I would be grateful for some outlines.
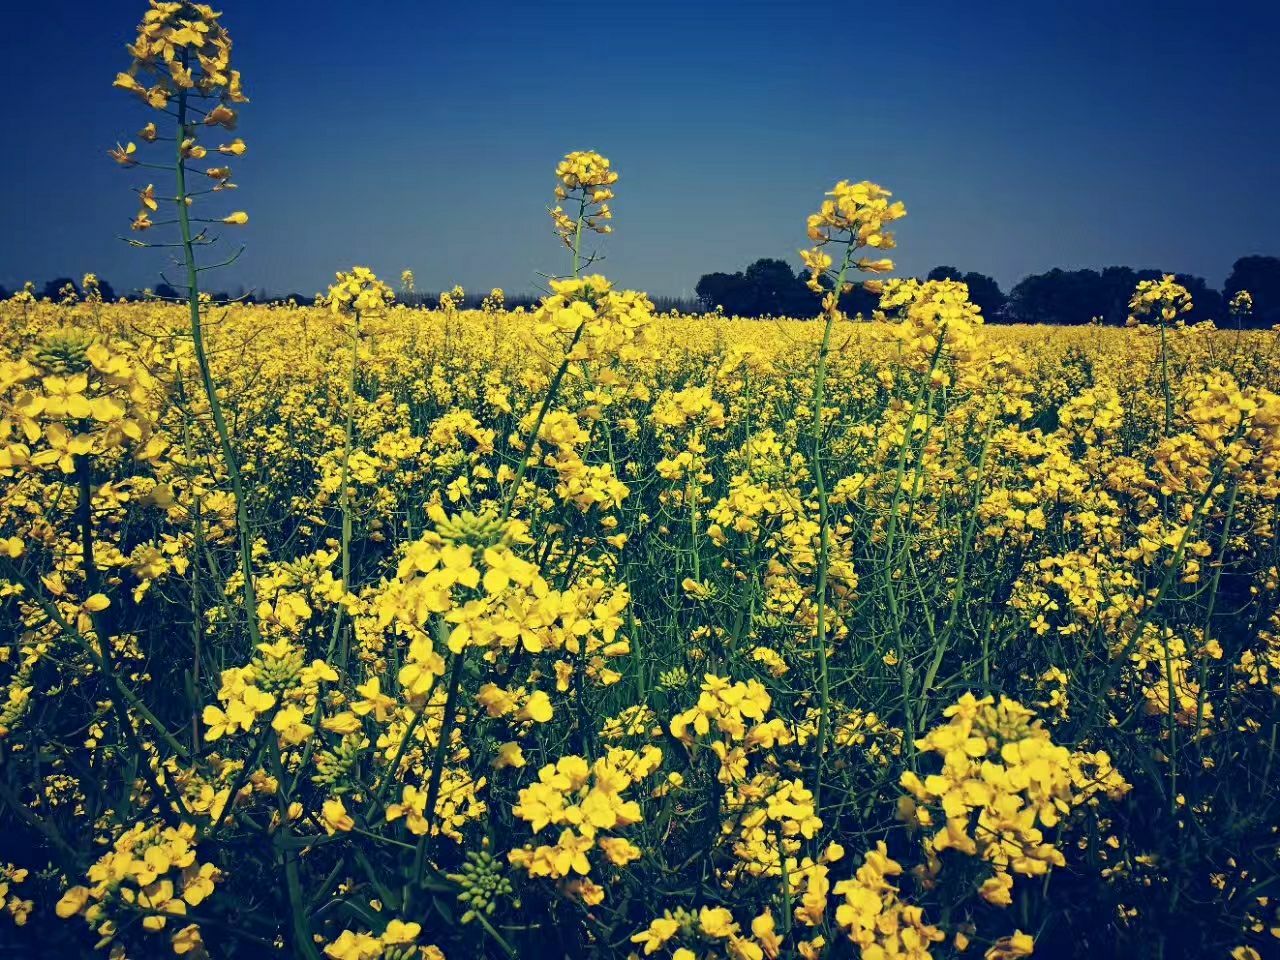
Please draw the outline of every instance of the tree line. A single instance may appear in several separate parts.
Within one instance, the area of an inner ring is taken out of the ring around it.
[[[992,277],[976,272],[964,272],[952,266],[937,266],[924,279],[954,279],[967,283],[970,297],[989,323],[1084,324],[1097,319],[1107,325],[1122,325],[1128,317],[1128,301],[1138,282],[1163,276],[1161,270],[1114,266],[1101,269],[1064,270],[1057,268],[1023,278],[1006,294]],[[695,287],[696,301],[654,296],[658,309],[688,312],[722,310],[726,314],[745,317],[814,317],[819,312],[818,298],[805,286],[806,274],[780,259],[764,258],[735,273],[714,272],[703,275]],[[1203,277],[1175,273],[1177,281],[1187,288],[1195,305],[1186,322],[1213,320],[1220,328],[1236,325],[1227,305],[1239,290],[1247,290],[1253,299],[1253,314],[1242,319],[1242,326],[1265,329],[1280,323],[1280,257],[1255,255],[1238,258],[1221,289],[1211,287]],[[845,313],[869,315],[876,307],[878,298],[859,287],[840,298]],[[51,279],[36,291],[38,296],[59,303],[68,287],[82,297],[81,285],[68,276]],[[313,297],[296,293],[285,297],[270,297],[251,291],[236,295],[216,294],[217,301],[265,302],[292,299],[301,304],[313,303]],[[108,280],[98,277],[98,294],[108,303],[120,298]],[[179,299],[179,291],[162,282],[149,295],[165,299]],[[530,296],[507,297],[506,306],[532,308],[537,300]],[[457,305],[464,309],[478,308],[483,296],[474,293]],[[438,298],[425,294],[408,294],[407,300],[431,306]],[[144,299],[148,294],[132,290],[125,299]],[[0,301],[13,294],[0,284]]]
[[[167,283],[161,283],[144,291],[135,289],[119,294],[107,279],[97,276],[96,293],[104,302],[115,302],[119,300],[136,301],[155,299],[172,300],[185,300],[185,290],[180,290]],[[55,303],[61,302],[69,292],[77,299],[85,298],[86,293],[82,283],[66,276],[59,276],[33,288],[33,295],[39,299],[47,299]],[[216,302],[268,303],[292,299],[300,303],[311,303],[315,300],[313,295],[291,294],[283,296],[267,296],[257,291],[242,291],[235,293],[219,292],[211,295]],[[0,301],[9,298],[15,293],[0,283]]]
[[[1057,268],[1023,278],[1006,294],[993,278],[977,272],[964,272],[952,266],[937,266],[926,275],[926,280],[954,279],[967,283],[971,301],[979,307],[985,319],[990,323],[1085,324],[1097,319],[1108,325],[1122,325],[1127,319],[1129,298],[1140,281],[1161,278],[1165,271],[1115,266],[1099,269],[1064,270]],[[760,259],[737,273],[717,272],[703,275],[694,288],[702,310],[722,309],[725,314],[748,317],[780,316],[811,317],[818,313],[817,297],[804,285],[808,274],[779,259]],[[1203,277],[1175,273],[1177,281],[1189,290],[1195,309],[1184,318],[1189,323],[1212,319],[1219,327],[1235,326],[1227,306],[1238,291],[1247,290],[1253,299],[1253,313],[1241,321],[1247,327],[1268,328],[1280,322],[1280,257],[1253,255],[1237,259],[1221,290],[1210,286]],[[840,300],[844,312],[869,314],[876,307],[876,297],[857,287]]]

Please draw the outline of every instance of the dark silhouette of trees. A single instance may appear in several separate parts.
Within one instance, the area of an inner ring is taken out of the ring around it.
[[[1164,271],[1112,266],[1099,270],[1051,270],[1022,278],[1006,296],[993,277],[942,264],[929,271],[926,280],[955,279],[967,284],[971,301],[977,305],[988,323],[1010,322],[1063,325],[1087,323],[1096,318],[1109,325],[1124,325],[1132,292],[1140,281],[1159,279]],[[696,284],[697,307],[712,311],[718,306],[731,316],[812,318],[818,314],[821,300],[806,286],[807,272],[777,258],[760,258],[736,273],[716,272],[703,275]],[[1227,305],[1239,290],[1248,290],[1253,300],[1253,314],[1244,321],[1246,327],[1265,328],[1280,324],[1280,256],[1249,255],[1238,259],[1220,292],[1200,276],[1175,273],[1176,281],[1188,289],[1194,309],[1182,318],[1189,323],[1211,320],[1225,329],[1236,325]],[[848,315],[870,316],[878,305],[878,297],[859,285],[841,298],[840,308]],[[71,277],[59,276],[43,284],[39,295],[57,302],[68,284],[82,297],[80,286]],[[154,297],[173,300],[182,298],[178,290],[166,282],[154,288]],[[116,301],[118,294],[109,282],[99,277],[98,288],[104,302]],[[507,298],[508,307],[534,304],[530,298],[516,296]],[[671,308],[688,309],[691,305],[668,298],[655,298]],[[241,291],[242,303],[260,302],[263,297]],[[13,293],[0,285],[0,299],[8,299]],[[313,298],[294,294],[298,303],[309,303]]]
[[[697,283],[695,292],[701,304],[709,311],[721,306],[726,314],[742,316],[814,316],[817,311],[817,298],[805,285],[803,275],[798,275],[786,261],[773,258],[763,258],[752,263],[744,271],[732,274],[719,272],[704,275]]]
[[[1096,313],[1106,325],[1122,325],[1126,323],[1129,313],[1128,304],[1138,283],[1147,280],[1159,280],[1163,275],[1162,271],[1151,269],[1135,270],[1126,266],[1111,266],[1103,269],[1100,274],[1099,308]]]
[[[1230,318],[1222,293],[1208,285],[1204,278],[1188,274],[1175,274],[1176,281],[1187,289],[1193,300],[1193,309],[1182,317],[1185,322],[1193,323],[1211,320],[1221,327],[1229,326]]]
[[[1066,271],[1056,268],[1045,273],[1025,277],[1014,286],[1009,295],[1008,310],[1010,318],[1016,322],[1048,324],[1085,324],[1105,312],[1107,306],[1106,285],[1099,273],[1093,270]]]
[[[701,305],[709,311],[720,308],[729,314],[742,315],[741,307],[747,304],[748,297],[746,281],[742,273],[713,272],[702,276],[695,286],[695,293]]]
[[[1280,322],[1280,257],[1252,255],[1236,260],[1224,285],[1223,298],[1228,304],[1239,290],[1248,290],[1253,300],[1253,314],[1245,321],[1249,327],[1268,328]],[[1225,318],[1218,323],[1223,326],[1235,324]]]
[[[55,302],[61,301],[63,295],[61,291],[69,284],[79,294],[79,287],[71,277],[57,277],[46,282],[42,288],[40,294],[41,298],[47,298]]]
[[[1026,277],[1011,290],[1006,310],[1007,318],[1013,322],[1057,324],[1082,324],[1098,318],[1107,325],[1122,325],[1127,321],[1129,301],[1137,284],[1142,281],[1159,279],[1164,273],[1154,269],[1135,270],[1129,267],[1111,266],[1099,272],[1091,269],[1068,271],[1056,269]],[[1193,310],[1182,318],[1189,323],[1211,320],[1225,326],[1227,313],[1222,294],[1210,287],[1203,277],[1186,274],[1175,274],[1176,281],[1188,289],[1193,301]]]
[[[785,260],[765,258],[754,262],[741,272],[731,274],[720,272],[703,275],[694,289],[703,309],[712,310],[720,305],[726,314],[747,317],[761,317],[765,316],[807,318],[816,316],[820,308],[820,298],[806,286],[808,275],[804,269],[794,270]],[[840,308],[849,315],[861,313],[866,317],[878,306],[878,297],[857,284],[853,290],[841,297]]]
[[[753,295],[756,311],[775,316],[794,316],[813,311],[815,296],[805,285],[803,276],[798,276],[785,261],[778,259],[760,259],[749,266],[744,273],[744,277]]]
[[[965,282],[971,298],[989,323],[1013,322],[1063,325],[1088,323],[1097,318],[1107,325],[1123,325],[1128,317],[1128,303],[1138,282],[1161,278],[1161,270],[1113,266],[1102,269],[1063,270],[1058,268],[1023,278],[1006,296],[993,277],[943,264],[929,271],[926,280],[952,279]],[[727,314],[748,317],[778,316],[813,317],[818,313],[819,299],[804,285],[808,274],[777,258],[763,258],[737,273],[714,272],[702,276],[695,288],[700,306],[708,311],[720,306]],[[1230,323],[1226,302],[1235,289],[1249,288],[1259,308],[1253,324],[1264,327],[1280,321],[1280,304],[1280,257],[1242,257],[1225,291],[1220,293],[1199,276],[1177,273],[1176,278],[1191,294],[1195,308],[1183,318],[1188,322],[1211,320],[1223,327]],[[859,285],[841,298],[841,309],[849,315],[869,316],[878,306],[878,298]]]
[[[927,274],[926,280],[941,280],[946,279],[964,282],[968,286],[970,302],[978,306],[986,322],[998,323],[1003,319],[1007,298],[993,278],[977,272],[962,272],[951,266],[937,266]]]

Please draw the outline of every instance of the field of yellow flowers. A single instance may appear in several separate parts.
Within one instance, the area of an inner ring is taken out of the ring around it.
[[[174,186],[141,188],[137,231],[172,225],[189,271],[184,303],[45,299],[24,292],[0,304],[0,950],[23,956],[388,958],[555,957],[769,960],[780,958],[1268,957],[1280,948],[1280,394],[1280,334],[1182,325],[1188,296],[1170,277],[1134,291],[1131,328],[987,328],[958,281],[883,280],[903,206],[874,184],[840,182],[809,219],[806,259],[823,312],[817,321],[666,315],[595,273],[584,241],[609,233],[617,171],[598,153],[570,153],[557,169],[553,221],[570,261],[536,310],[506,310],[496,289],[476,311],[448,293],[434,309],[405,306],[366,268],[344,272],[317,306],[217,304],[199,294],[196,264],[209,224],[243,225],[246,213],[202,219],[196,172],[226,186],[231,170],[200,163],[212,149],[239,158],[244,140],[202,147],[205,130],[233,129],[243,96],[219,16],[199,4],[152,2],[119,85],[158,113],[138,137],[173,154]],[[882,297],[874,317],[845,316],[838,295],[856,281]],[[113,153],[124,167],[151,168],[130,142]]]

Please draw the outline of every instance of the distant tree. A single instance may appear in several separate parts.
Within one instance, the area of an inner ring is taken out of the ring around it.
[[[928,280],[953,279],[967,284],[971,301],[977,305],[988,322],[1070,325],[1088,323],[1098,317],[1108,325],[1123,325],[1127,319],[1129,302],[1139,282],[1159,279],[1166,271],[1112,265],[1101,270],[1065,270],[1058,268],[1022,278],[1006,296],[995,279],[974,271],[964,272],[951,265],[939,265],[927,273]],[[806,275],[778,258],[761,258],[738,273],[715,272],[702,276],[695,288],[700,307],[710,310],[720,305],[730,315],[813,317],[820,302],[805,285]],[[1193,310],[1183,318],[1188,322],[1212,320],[1221,327],[1230,323],[1226,303],[1239,289],[1249,290],[1255,302],[1252,326],[1267,327],[1280,323],[1280,257],[1252,256],[1239,259],[1221,294],[1200,277],[1192,274],[1174,274],[1192,296]],[[847,314],[868,316],[878,307],[878,297],[859,285],[841,297],[840,308]]]
[[[813,315],[815,297],[805,285],[803,277],[798,276],[787,262],[779,259],[764,258],[756,261],[746,268],[744,277],[753,298],[753,315],[790,316]]]
[[[1011,320],[1028,323],[1069,324],[1087,323],[1095,317],[1110,325],[1124,325],[1129,313],[1129,302],[1136,287],[1142,281],[1159,279],[1165,272],[1155,269],[1136,270],[1126,266],[1109,266],[1100,271],[1086,270],[1067,271],[1056,269],[1024,278],[1011,290],[1007,310]],[[1201,277],[1188,274],[1175,274],[1176,281],[1188,289],[1193,301],[1193,310],[1182,318],[1188,322],[1198,322],[1211,319],[1221,324],[1226,313],[1223,297]]]
[[[695,288],[695,292],[700,302],[710,311],[720,307],[727,315],[748,316],[759,316],[760,312],[757,308],[757,289],[746,277],[744,272],[726,273],[722,271],[702,276]]]
[[[741,273],[714,272],[701,276],[695,287],[695,293],[703,307],[710,312],[718,307],[730,314],[740,314],[739,308],[748,300],[746,282]]]
[[[153,292],[156,297],[167,299],[177,299],[181,296],[172,285],[162,282],[155,287]]]
[[[1104,313],[1107,302],[1107,286],[1098,272],[1093,270],[1066,271],[1056,268],[1045,273],[1029,275],[1014,286],[1009,295],[1008,310],[1010,318],[1016,322],[1051,324],[1083,324]]]
[[[61,292],[68,284],[79,293],[79,287],[71,277],[57,277],[46,282],[42,288],[40,294],[41,298],[47,298],[55,302],[59,301],[63,297]]]
[[[117,300],[118,296],[114,288],[108,280],[98,277],[98,287],[101,297],[104,302],[113,302]]]
[[[929,272],[926,279],[931,280],[949,279],[964,282],[968,288],[970,301],[978,306],[986,322],[1001,322],[1004,318],[1007,298],[993,278],[977,272],[964,273],[951,266],[938,266]]]
[[[880,296],[867,290],[861,283],[855,283],[852,289],[841,296],[839,304],[841,311],[847,316],[852,317],[860,315],[865,319],[869,319],[874,311],[879,308]],[[809,316],[814,315],[819,300],[808,290],[810,299],[813,304],[803,316]]]
[[[1143,271],[1141,277],[1138,271],[1126,266],[1108,266],[1101,271],[1101,300],[1096,314],[1108,325],[1120,326],[1126,322],[1128,314],[1128,304],[1139,279],[1157,279],[1159,276],[1145,277],[1147,271]]]
[[[1204,278],[1188,274],[1175,274],[1176,282],[1185,287],[1192,298],[1193,309],[1181,318],[1188,323],[1195,323],[1211,319],[1217,326],[1227,326],[1229,319],[1222,294],[1209,286]]]
[[[816,315],[819,301],[805,285],[805,274],[796,272],[784,259],[762,258],[753,262],[743,272],[731,273],[718,272],[702,275],[694,289],[701,307],[708,310],[721,306],[727,314],[750,317],[773,316],[808,317]]]
[[[1280,322],[1280,257],[1257,255],[1250,255],[1236,260],[1224,286],[1223,297],[1227,303],[1241,290],[1247,290],[1253,299],[1253,310],[1249,326],[1260,328],[1268,328]],[[1219,322],[1224,326],[1229,322],[1225,319]]]
[[[2,285],[0,285],[0,300],[4,300],[9,299],[12,295],[8,289]]]

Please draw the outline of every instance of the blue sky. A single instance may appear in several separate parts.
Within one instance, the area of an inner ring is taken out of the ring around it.
[[[599,149],[620,170],[614,236],[603,241],[601,270],[620,284],[659,294],[688,294],[704,271],[739,269],[762,255],[791,258],[804,243],[804,219],[838,178],[876,180],[907,204],[897,259],[903,272],[922,273],[940,262],[992,274],[1005,286],[1042,269],[1120,264],[1198,273],[1217,286],[1241,254],[1280,254],[1279,74],[1271,60],[1280,38],[1280,15],[1273,4],[1097,3],[766,3],[760,2],[434,3],[236,0],[221,5],[249,97],[239,131],[251,150],[235,167],[240,191],[229,199],[251,215],[244,257],[214,283],[310,293],[327,285],[334,271],[360,263],[392,278],[410,266],[428,291],[453,285],[527,293],[565,265],[546,216],[557,158],[570,149]],[[0,284],[94,270],[122,289],[156,283],[164,255],[127,249],[119,240],[136,208],[129,190],[147,179],[114,166],[104,152],[150,119],[145,109],[109,86],[145,4],[131,0],[9,4],[0,45],[7,145],[0,153]]]

